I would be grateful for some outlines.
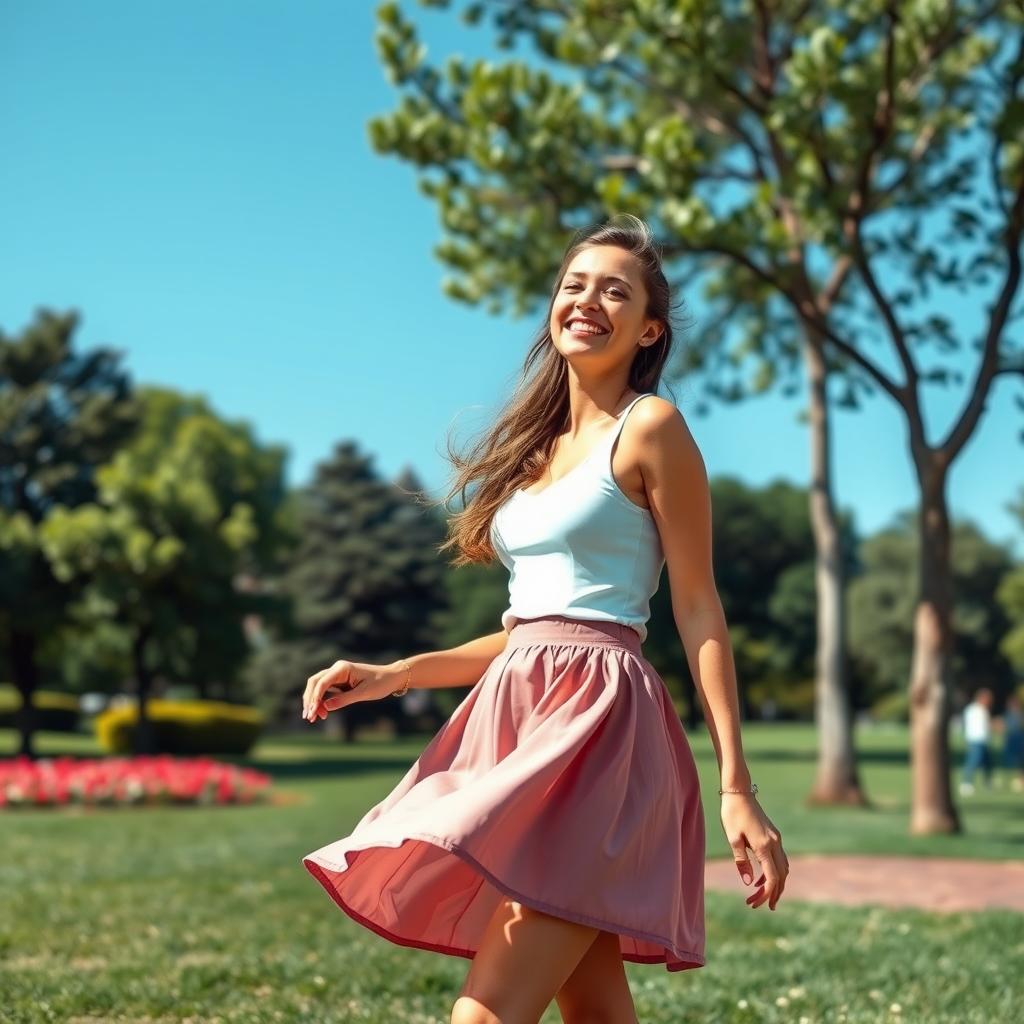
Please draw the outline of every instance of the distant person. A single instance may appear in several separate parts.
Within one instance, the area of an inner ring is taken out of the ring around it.
[[[992,787],[992,759],[989,744],[992,730],[991,715],[993,695],[991,690],[983,687],[977,690],[972,701],[963,710],[963,729],[966,748],[960,792],[965,796],[974,793],[974,773],[980,767],[983,771],[986,787]]]
[[[1022,702],[1018,693],[1012,691],[1007,698],[1002,718],[1002,765],[1011,781],[1012,788],[1017,791],[1024,791],[1024,712],[1022,712]]]

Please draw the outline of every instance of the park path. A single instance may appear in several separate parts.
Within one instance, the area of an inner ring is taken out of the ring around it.
[[[990,861],[956,858],[855,855],[789,855],[790,869],[782,899],[864,906],[909,907],[935,911],[958,911],[982,909],[1006,909],[1024,912],[1024,861]],[[750,895],[754,888],[744,886],[733,860],[713,859],[706,862],[705,881],[707,888]]]

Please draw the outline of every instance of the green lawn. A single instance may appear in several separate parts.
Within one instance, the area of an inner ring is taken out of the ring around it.
[[[250,763],[273,773],[277,787],[300,801],[286,806],[58,812],[24,811],[0,814],[0,1018],[7,1022],[195,1021],[445,1022],[469,961],[392,945],[349,920],[299,864],[302,855],[346,833],[367,808],[386,794],[428,738],[401,743],[377,740],[338,750],[311,727],[309,737],[267,740]],[[1024,916],[997,912],[942,915],[781,902],[776,913],[746,908],[742,894],[707,893],[708,966],[671,975],[661,966],[626,965],[643,1024],[688,1021],[998,1022],[1018,1019],[1019,965],[1024,954]],[[746,726],[745,741],[754,779],[790,853],[821,851],[924,853],[937,856],[1020,857],[1024,851],[1024,795],[1002,791],[965,801],[963,836],[925,839],[906,836],[908,778],[904,730],[862,730],[858,737],[866,786],[878,807],[869,811],[804,809],[800,803],[814,773],[813,734],[807,726]],[[692,738],[705,789],[710,857],[728,854],[717,816],[717,776],[711,744],[703,730]],[[48,734],[39,738],[43,753],[93,751],[91,741]],[[14,734],[0,732],[0,757],[14,753]],[[552,1008],[544,1024],[560,1020]]]

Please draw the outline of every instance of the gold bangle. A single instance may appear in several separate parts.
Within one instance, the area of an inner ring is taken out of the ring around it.
[[[402,696],[408,691],[411,680],[411,668],[405,658],[403,658],[399,660],[405,665],[407,672],[406,680],[404,686],[400,689],[392,692],[392,696]]]

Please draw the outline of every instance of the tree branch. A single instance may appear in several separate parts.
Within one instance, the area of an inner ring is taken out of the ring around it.
[[[1009,222],[1010,212],[1002,194],[1003,190],[1000,181],[999,169],[1002,150],[1002,140],[996,135],[990,158],[990,170],[994,195],[1005,219]],[[1006,92],[1010,95],[1015,97],[1024,72],[1024,34],[1022,34],[1013,64],[1023,70],[1009,77]]]
[[[996,368],[992,375],[993,377],[1005,374],[1020,374],[1024,377],[1024,356],[1021,356],[1018,362],[1013,362],[1007,361]]]
[[[689,102],[668,90],[652,78],[633,68],[623,58],[616,58],[606,63],[642,87],[646,91],[659,95],[677,112],[683,115],[689,121],[702,124],[710,133],[721,136],[730,135],[746,145],[750,152],[757,170],[760,180],[768,180],[768,173],[763,162],[763,158],[756,141],[743,127],[740,122],[723,112],[721,119],[707,112],[696,110]]]
[[[891,0],[887,6],[888,18],[884,57],[884,81],[872,119],[871,142],[857,168],[856,183],[850,195],[846,210],[842,214],[843,232],[850,245],[854,262],[885,323],[904,372],[903,404],[911,421],[911,431],[918,437],[924,437],[917,392],[918,372],[909,351],[905,334],[890,303],[879,285],[863,246],[862,225],[868,211],[870,190],[877,156],[891,136],[894,119],[894,66],[895,28],[898,22],[895,0]]]
[[[776,275],[764,269],[744,253],[721,245],[692,246],[677,239],[664,244],[664,252],[677,255],[680,250],[690,253],[716,253],[726,256],[740,264],[788,300],[800,318],[811,325],[839,351],[856,364],[882,389],[902,405],[904,401],[902,389],[859,351],[837,335],[821,316],[813,297],[804,298],[796,294]]]
[[[1015,194],[1005,237],[1005,245],[1007,260],[1007,274],[998,298],[994,306],[984,344],[983,354],[971,392],[971,397],[958,421],[938,449],[949,465],[971,436],[984,408],[993,378],[1000,372],[1015,372],[1012,363],[1000,368],[998,361],[999,343],[1013,299],[1019,286],[1021,274],[1021,240],[1024,229],[1024,172]]]

